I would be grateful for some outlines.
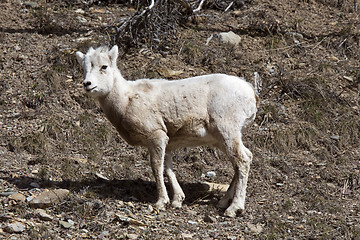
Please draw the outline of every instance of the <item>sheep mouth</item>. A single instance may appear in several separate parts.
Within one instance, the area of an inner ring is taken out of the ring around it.
[[[86,90],[86,92],[90,92],[94,90],[96,87],[97,86],[94,87],[89,89],[89,88],[84,89]]]

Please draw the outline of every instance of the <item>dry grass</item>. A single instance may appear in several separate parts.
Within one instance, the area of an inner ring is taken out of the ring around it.
[[[143,56],[138,48],[133,48],[123,52],[119,64],[125,75],[135,78],[162,77],[152,66],[184,71],[183,77],[213,72],[221,72],[244,76],[251,81],[253,71],[259,71],[264,81],[264,89],[256,123],[248,132],[245,144],[255,153],[249,180],[247,210],[241,217],[231,221],[231,229],[238,227],[244,231],[247,222],[264,223],[264,231],[256,236],[251,233],[241,233],[250,238],[276,239],[292,237],[304,239],[314,238],[325,239],[334,237],[356,239],[360,234],[358,215],[359,209],[357,202],[359,191],[358,147],[360,135],[359,100],[360,72],[358,68],[358,27],[356,23],[346,22],[347,14],[342,6],[332,9],[344,16],[332,15],[339,25],[329,25],[329,31],[316,37],[317,25],[308,26],[308,19],[300,19],[301,12],[279,19],[277,14],[281,9],[270,2],[252,2],[256,5],[243,9],[243,16],[234,17],[231,13],[210,12],[203,22],[191,23],[182,28],[176,45],[164,55],[153,52],[151,56]],[[105,42],[108,37],[101,36],[81,43],[66,41],[70,50],[65,52],[57,41],[40,63],[44,66],[35,78],[28,75],[16,76],[3,67],[0,103],[2,120],[9,128],[1,128],[2,149],[10,154],[12,161],[22,160],[28,175],[37,168],[36,181],[41,183],[41,187],[65,187],[73,191],[67,200],[51,209],[54,215],[69,216],[90,232],[99,234],[110,225],[118,229],[119,222],[113,222],[103,213],[118,210],[114,202],[129,201],[135,206],[129,209],[135,214],[144,215],[144,208],[155,200],[155,187],[146,149],[128,146],[104,117],[98,105],[81,91],[82,72],[74,56],[74,49],[85,51],[90,47]],[[187,211],[191,209],[199,215],[209,212],[215,216],[222,215],[214,206],[219,194],[201,194],[195,185],[207,171],[215,171],[217,175],[213,182],[228,183],[232,176],[231,163],[225,160],[225,156],[209,146],[200,148],[179,150],[174,157],[175,168],[187,194],[185,206],[181,211],[170,210],[150,224],[152,229],[165,229],[162,219],[168,217],[175,226],[172,232],[191,231],[200,235],[201,223],[195,226],[183,225],[192,217]],[[34,20],[39,20],[38,25],[31,25],[43,33],[39,41],[63,37],[69,29],[52,21],[58,19],[51,9],[33,9],[28,11],[39,11]],[[230,29],[242,35],[242,43],[238,46],[222,45],[214,38],[207,47],[205,43],[211,32],[226,31]],[[55,236],[47,224],[30,229],[28,234],[34,238],[50,238]],[[300,46],[296,46],[283,32],[296,31],[308,32]],[[19,206],[10,210],[26,218],[26,207]],[[4,167],[0,172],[8,181],[21,179],[12,176]],[[300,5],[319,7],[317,1],[300,1]],[[0,42],[8,42],[9,32],[0,33]],[[0,58],[0,64],[11,63],[12,52],[8,51],[9,59]],[[13,125],[22,127],[21,134],[15,135]],[[226,219],[203,228],[213,228],[217,224],[226,224]],[[22,62],[29,72],[33,71],[28,62]],[[106,220],[108,224],[96,223],[97,219]],[[269,72],[267,66],[274,66],[274,73]],[[98,172],[110,180],[99,179]],[[129,229],[121,225],[120,232]],[[10,100],[19,101],[14,105]],[[30,56],[33,52],[24,52]]]

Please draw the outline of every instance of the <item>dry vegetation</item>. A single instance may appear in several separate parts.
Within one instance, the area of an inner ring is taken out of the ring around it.
[[[51,222],[42,222],[35,218],[27,203],[10,201],[6,196],[0,196],[0,227],[5,226],[9,221],[21,219],[28,223],[26,231],[16,236],[20,239],[101,238],[108,239],[137,237],[141,239],[179,239],[189,237],[199,239],[360,239],[360,151],[359,147],[360,131],[360,24],[359,13],[353,11],[353,1],[312,0],[308,1],[256,1],[239,1],[226,13],[219,1],[208,1],[195,16],[180,12],[170,29],[157,29],[165,35],[154,38],[156,31],[125,33],[120,36],[115,26],[144,9],[138,0],[133,6],[117,0],[103,5],[96,3],[87,4],[73,1],[37,1],[36,7],[7,0],[0,1],[0,194],[10,189],[22,192],[26,196],[37,194],[29,184],[38,182],[41,191],[46,188],[67,188],[72,192],[65,201],[46,210],[56,218]],[[118,42],[122,50],[118,65],[126,78],[159,77],[178,78],[218,72],[243,76],[251,80],[254,71],[260,72],[264,83],[261,106],[255,124],[246,135],[246,143],[255,155],[250,174],[246,211],[235,219],[225,219],[215,205],[222,193],[203,191],[199,182],[206,180],[220,183],[228,183],[232,175],[231,166],[215,148],[204,147],[179,151],[175,157],[175,168],[187,196],[184,208],[180,210],[169,209],[160,213],[150,207],[155,200],[155,187],[147,153],[144,149],[127,145],[103,116],[99,107],[82,92],[83,75],[74,55],[75,50],[87,51],[88,47]],[[221,44],[215,36],[206,46],[207,39],[213,34],[230,30],[242,36],[239,46]],[[69,230],[62,228],[56,221],[70,218],[77,224]],[[216,178],[206,179],[202,175],[209,171],[216,171]],[[118,214],[130,216],[139,222],[124,221]],[[182,8],[176,1],[163,1],[178,5],[169,12]],[[8,238],[13,235],[0,231],[0,237]],[[12,212],[12,219],[1,217]],[[195,5],[200,1],[188,1]]]

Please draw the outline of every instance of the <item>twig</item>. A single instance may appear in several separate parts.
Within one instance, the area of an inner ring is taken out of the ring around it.
[[[200,4],[199,4],[198,8],[194,9],[193,12],[196,12],[201,10],[202,6],[205,1],[206,0],[201,0]]]
[[[341,192],[344,196],[346,194],[346,190],[347,190],[349,186],[348,183],[348,179],[346,179],[344,183],[344,185],[342,189],[341,188]]]
[[[226,12],[230,9],[234,2],[231,2],[228,6],[224,11],[225,12]]]
[[[273,49],[265,50],[261,50],[257,52],[279,51],[280,50],[287,50],[300,45],[306,43],[305,40],[304,42],[300,42],[296,44],[290,45],[285,47]],[[304,48],[308,48],[314,46],[312,49],[313,50],[319,45],[320,45],[322,41],[324,41],[327,37],[324,38],[324,39],[319,42],[315,45],[316,44],[309,44],[301,46]]]
[[[179,57],[181,53],[184,45],[185,44],[185,40],[182,44],[178,54]]]
[[[345,39],[339,44],[338,49],[347,41],[347,38]]]
[[[319,46],[327,37],[324,38],[313,47],[312,50],[313,50]]]
[[[206,46],[208,46],[214,35],[215,34],[210,34],[212,35],[208,38],[207,38],[206,42]]]
[[[357,0],[354,0],[354,11],[357,12],[358,10]]]

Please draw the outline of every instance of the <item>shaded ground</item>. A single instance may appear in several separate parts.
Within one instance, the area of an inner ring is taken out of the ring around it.
[[[166,77],[179,78],[208,73],[221,72],[245,77],[251,81],[254,70],[259,72],[264,82],[261,106],[255,123],[246,136],[246,144],[254,154],[247,195],[246,210],[235,219],[225,218],[215,206],[222,193],[206,191],[200,183],[205,180],[220,183],[229,183],[233,173],[230,165],[216,149],[205,147],[178,151],[174,161],[176,171],[187,197],[183,208],[158,212],[150,206],[156,200],[155,189],[147,152],[143,149],[127,145],[118,135],[104,117],[100,108],[82,92],[82,72],[75,59],[74,52],[79,49],[84,52],[91,46],[112,43],[113,29],[109,27],[123,17],[132,15],[135,9],[124,5],[91,6],[71,4],[62,1],[50,4],[39,2],[38,6],[29,6],[4,0],[0,2],[0,93],[0,193],[12,190],[30,196],[51,188],[66,188],[72,192],[63,202],[45,210],[55,218],[49,222],[38,219],[26,202],[16,202],[0,195],[0,214],[11,214],[10,218],[0,215],[0,229],[12,221],[26,222],[26,230],[20,234],[10,234],[0,230],[0,237],[66,239],[73,238],[208,239],[358,239],[360,235],[360,150],[359,146],[360,128],[360,70],[359,61],[360,28],[359,13],[353,13],[351,4],[328,1],[250,1],[243,9],[232,9],[227,12],[206,8],[200,11],[195,22],[187,23],[178,29],[174,45],[166,52],[158,53],[145,46],[123,50],[118,65],[127,79],[163,77],[171,70],[182,71],[181,75]],[[206,40],[213,34],[230,30],[240,35],[242,40],[239,46],[223,45],[214,37],[207,46]],[[76,224],[69,229],[64,229],[58,221],[71,219]],[[203,174],[214,170],[216,177],[208,180]],[[130,216],[138,222],[124,221],[120,216]]]

